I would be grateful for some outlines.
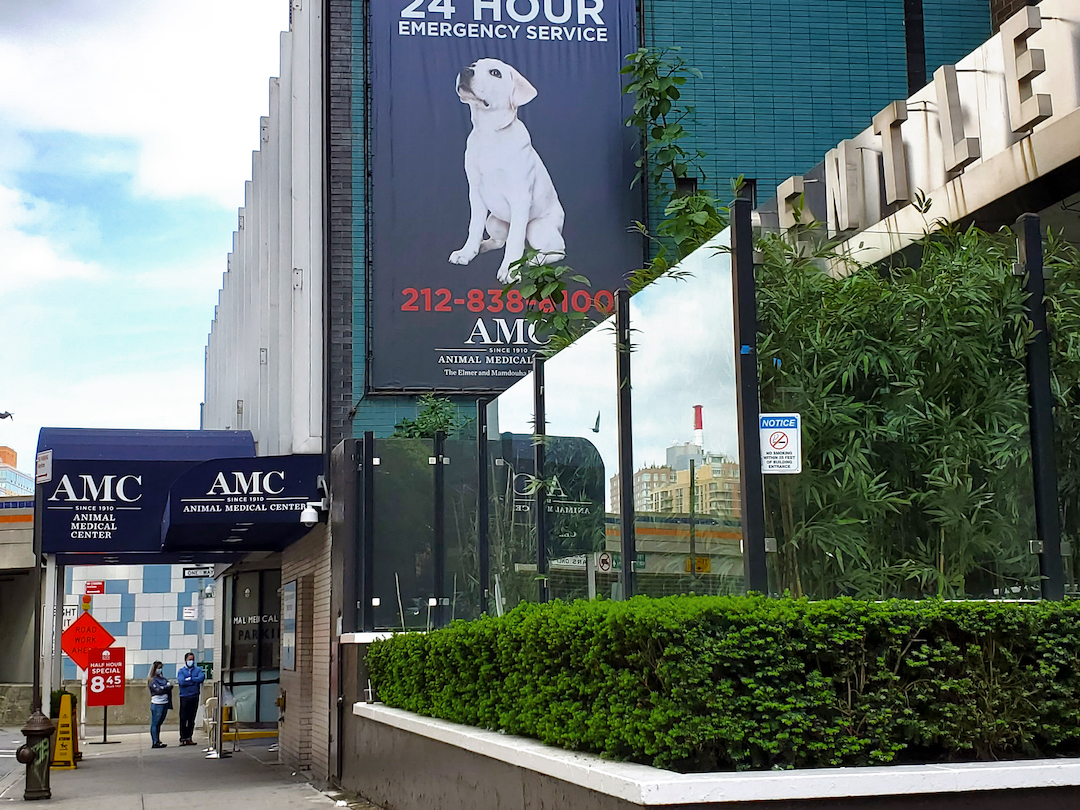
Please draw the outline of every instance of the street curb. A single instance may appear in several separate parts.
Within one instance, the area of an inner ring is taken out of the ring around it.
[[[19,765],[10,773],[6,776],[0,779],[0,800],[12,800],[16,798],[15,796],[7,796],[8,792],[16,785],[24,779],[25,775],[25,766]]]

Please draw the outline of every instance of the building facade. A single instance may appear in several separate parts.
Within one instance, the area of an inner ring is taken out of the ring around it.
[[[389,436],[398,422],[415,416],[418,388],[378,389],[372,383],[372,364],[384,360],[373,337],[376,282],[380,273],[374,234],[373,79],[384,80],[372,53],[387,43],[373,38],[369,5],[355,0],[311,0],[291,5],[290,30],[282,34],[280,76],[271,80],[269,114],[260,121],[261,134],[207,344],[202,428],[251,430],[259,454],[322,454],[327,460],[342,441],[365,435]],[[705,75],[686,89],[694,108],[694,147],[703,150],[701,184],[724,197],[728,179],[741,175],[763,200],[786,178],[814,167],[826,150],[862,127],[890,103],[920,90],[938,67],[954,63],[985,41],[993,26],[990,0],[829,0],[809,6],[789,0],[750,4],[736,0],[642,0],[636,7],[638,44],[671,49]],[[282,760],[326,779],[334,774],[336,638],[354,628],[355,616],[343,594],[350,585],[340,560],[355,538],[333,536],[322,522],[278,555],[255,555],[219,573],[217,589],[232,596],[215,602],[215,656],[233,687],[249,692],[260,723],[279,710]],[[652,511],[686,511],[692,485],[703,510],[737,517],[738,475],[728,460],[695,453],[695,481],[690,482],[688,452],[634,476],[635,503]],[[235,637],[244,615],[279,616],[281,637],[293,639],[287,655],[284,641],[246,647]],[[467,413],[499,388],[445,392]],[[453,35],[454,23],[414,29],[404,1],[400,11],[407,30],[437,37]],[[254,574],[259,582],[257,614],[237,605]],[[169,590],[154,608],[181,610],[189,592]],[[519,14],[507,4],[484,2],[484,14]],[[657,222],[656,199],[640,200],[645,221]],[[427,88],[407,87],[400,90],[425,105]],[[441,191],[416,188],[416,200],[439,200]],[[580,21],[599,13],[597,4],[581,3]],[[138,609],[140,602],[121,599],[116,610]],[[642,240],[638,259],[643,262],[650,247]],[[668,475],[668,482],[648,480],[643,475]],[[329,492],[330,509],[344,494]],[[437,309],[439,290],[428,290]],[[281,599],[288,593],[289,617]]]
[[[0,496],[7,495],[33,495],[34,487],[32,476],[17,469],[17,454],[12,448],[0,445]]]

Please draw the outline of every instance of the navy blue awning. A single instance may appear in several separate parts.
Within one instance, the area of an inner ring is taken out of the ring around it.
[[[193,465],[214,458],[255,457],[255,443],[249,431],[182,431],[42,428],[39,434],[38,453],[51,451],[51,480],[36,487],[41,502],[42,550],[47,553],[112,555],[160,551],[162,518],[171,484]]]
[[[289,455],[252,458],[215,459],[190,468],[173,483],[161,526],[161,547],[164,552],[189,551],[200,552],[212,550],[278,551],[306,534],[311,528],[300,523],[300,515],[308,503],[323,500],[320,482],[323,473],[323,457],[319,455]]]

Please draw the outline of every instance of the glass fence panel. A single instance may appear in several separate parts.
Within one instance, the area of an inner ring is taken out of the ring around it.
[[[478,618],[481,611],[477,522],[478,516],[477,502],[478,458],[477,442],[473,440],[446,440],[443,453],[448,462],[444,467],[444,506],[445,522],[444,535],[447,558],[445,572],[444,592],[450,601],[445,617],[447,621]]]
[[[619,596],[620,542],[618,516],[618,496],[611,486],[617,485],[618,453],[617,385],[614,317],[609,317],[545,363],[545,402],[547,438],[547,482],[549,591],[552,598],[569,599]]]
[[[426,439],[389,439],[375,441],[374,455],[379,461],[373,469],[374,511],[373,583],[374,595],[380,602],[374,609],[376,630],[428,629],[435,617],[428,601],[434,597],[434,465],[429,462],[434,456],[434,441]]]
[[[522,603],[538,600],[536,533],[532,507],[534,467],[533,456],[534,413],[533,402],[533,377],[531,373],[500,395],[489,408],[488,466],[489,476],[489,537],[492,597],[490,608],[497,616]]]
[[[1028,542],[1035,538],[1021,282],[1012,272],[1016,246],[1011,235],[972,232],[906,236],[913,249],[884,261],[869,236],[853,259],[874,258],[874,267],[839,261],[834,251],[794,247],[792,236],[768,235],[759,240],[758,300],[761,413],[799,413],[802,420],[801,473],[765,476],[766,534],[770,539],[770,591],[814,598],[848,595],[860,598],[1038,599],[1038,561]],[[762,430],[762,445],[766,450],[775,439]],[[890,234],[891,245],[905,235]]]
[[[730,254],[727,250],[728,234],[726,230],[678,264],[677,272],[650,285],[631,299],[631,338],[634,480],[625,484],[634,490],[636,547],[635,590],[648,595],[740,593],[743,589],[740,512],[740,484],[734,367],[734,341]]]

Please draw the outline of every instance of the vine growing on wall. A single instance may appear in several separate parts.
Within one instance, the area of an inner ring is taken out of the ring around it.
[[[620,72],[629,78],[622,92],[635,96],[633,111],[624,123],[642,132],[642,153],[634,164],[639,168],[632,184],[646,183],[650,198],[662,207],[663,216],[653,233],[639,220],[629,226],[653,244],[653,258],[643,267],[628,273],[628,288],[635,293],[658,278],[678,272],[674,266],[726,226],[728,209],[709,191],[699,188],[698,181],[706,179],[697,162],[707,154],[702,150],[689,148],[694,107],[682,103],[682,89],[690,79],[702,79],[701,71],[691,66],[679,55],[680,48],[642,48],[625,57],[627,64]],[[571,282],[592,286],[588,278],[567,265],[539,264],[536,260],[537,251],[531,249],[513,265],[513,278],[504,291],[516,290],[526,302],[526,318],[531,327],[548,342],[544,354],[551,355],[566,347],[597,322],[590,314],[563,307]],[[742,177],[732,182],[732,196],[737,196],[742,188]],[[594,304],[597,315],[608,317],[611,311]]]

